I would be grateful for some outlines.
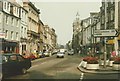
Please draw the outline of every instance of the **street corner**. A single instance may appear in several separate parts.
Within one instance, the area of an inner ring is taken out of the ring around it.
[[[85,62],[81,61],[79,65],[78,64],[77,68],[80,72],[87,73],[91,73],[104,74],[114,74],[118,73],[119,75],[120,71],[116,70],[108,69],[107,67],[106,69],[101,66],[99,66],[99,69],[89,69],[85,68],[87,67],[87,63],[86,65]],[[111,68],[112,68],[112,67],[111,66]]]

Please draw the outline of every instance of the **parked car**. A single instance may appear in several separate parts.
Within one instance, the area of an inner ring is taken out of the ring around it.
[[[34,57],[35,55],[35,59],[41,58],[40,57],[38,53],[33,53]]]
[[[2,57],[2,60],[0,64],[1,64],[2,68],[2,72],[1,73],[3,77],[10,74],[11,76],[11,74],[20,73],[25,74],[30,67],[31,67],[31,63],[30,59],[27,59],[22,56],[23,55],[17,54],[7,53],[9,54],[2,54],[1,59]]]
[[[50,52],[49,51],[45,51],[44,54],[47,58],[48,57],[50,56]]]
[[[27,58],[32,59],[30,60],[35,60],[36,58],[34,54],[30,54]]]
[[[58,50],[53,50],[52,55],[59,53],[58,52]]]
[[[31,54],[27,54],[23,55],[23,57],[31,60],[35,60],[36,59],[35,55]]]
[[[74,52],[72,51],[68,51],[68,55],[74,55]]]
[[[62,52],[58,52],[57,54],[57,58],[60,57],[64,58],[64,54],[66,53]]]
[[[45,56],[43,52],[42,52],[40,52],[38,53],[40,58],[46,57]]]

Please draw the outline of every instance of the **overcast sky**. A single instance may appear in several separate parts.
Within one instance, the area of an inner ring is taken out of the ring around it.
[[[72,29],[73,31],[72,24],[76,17],[76,13],[79,12],[80,18],[80,19],[84,19],[88,17],[89,17],[90,12],[96,12],[100,11],[101,2],[36,2],[35,4],[37,8],[39,8],[41,13],[40,16],[41,18],[40,19],[42,20],[44,24],[47,24],[51,27],[49,28],[54,28],[58,37],[57,40],[59,45],[60,44],[66,44],[68,41],[72,39],[72,33],[73,35]]]

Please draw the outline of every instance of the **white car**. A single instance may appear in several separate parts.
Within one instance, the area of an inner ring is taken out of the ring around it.
[[[58,52],[57,54],[57,58],[60,57],[64,58],[64,54],[66,53],[62,52]]]
[[[68,51],[68,55],[73,55],[75,53],[72,51]]]
[[[50,56],[50,53],[47,51],[45,51],[44,54],[47,58],[48,57]]]

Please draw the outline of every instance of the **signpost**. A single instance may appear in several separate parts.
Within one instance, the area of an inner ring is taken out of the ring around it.
[[[94,33],[94,37],[114,37],[118,36],[118,31],[114,29],[109,29],[105,30],[95,30]]]
[[[106,70],[106,54],[107,56],[106,49],[106,37],[117,37],[119,34],[117,30],[115,29],[108,29],[104,30],[95,30],[93,36],[96,37],[105,37],[105,42],[104,55],[104,66]]]

